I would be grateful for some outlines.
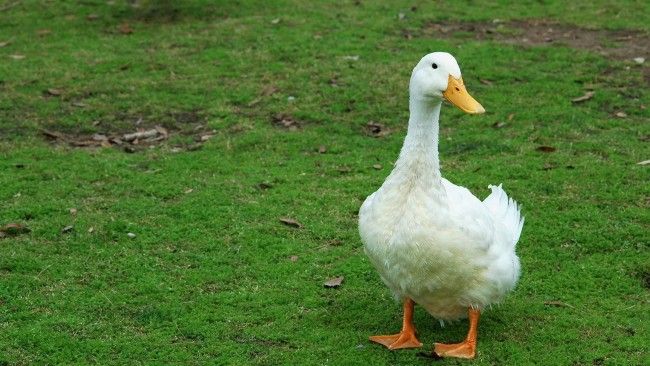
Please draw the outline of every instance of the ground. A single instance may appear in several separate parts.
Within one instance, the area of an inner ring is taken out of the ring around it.
[[[330,365],[465,364],[455,360],[437,361],[428,357],[433,343],[460,341],[467,330],[465,321],[442,327],[419,307],[414,317],[424,348],[392,352],[369,342],[367,336],[398,331],[401,306],[393,300],[364,255],[356,227],[359,204],[383,182],[397,156],[406,128],[410,69],[426,53],[443,49],[457,56],[469,91],[488,110],[484,116],[467,116],[447,105],[442,109],[440,150],[444,176],[484,198],[488,184],[503,183],[508,193],[522,204],[526,222],[518,247],[524,273],[515,292],[480,318],[477,365],[640,365],[649,363],[650,211],[649,164],[650,120],[648,89],[650,2],[614,2],[408,2],[350,1],[310,4],[300,1],[107,1],[59,2],[55,1],[2,1],[0,13],[0,365],[65,364],[173,364]],[[144,133],[129,140],[124,134]]]

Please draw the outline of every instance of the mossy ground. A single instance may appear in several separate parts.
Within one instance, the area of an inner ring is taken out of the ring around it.
[[[408,76],[422,54],[446,49],[459,59],[468,89],[489,111],[475,118],[448,107],[443,108],[440,149],[444,176],[484,197],[488,184],[503,182],[508,193],[522,204],[527,221],[518,248],[524,272],[519,286],[503,304],[483,314],[476,365],[639,365],[648,363],[650,258],[649,251],[650,166],[636,164],[650,158],[650,135],[647,66],[557,44],[531,47],[477,39],[464,32],[438,37],[421,29],[432,22],[545,19],[577,27],[650,31],[648,2],[596,2],[568,5],[563,2],[367,2],[235,1],[147,2],[136,8],[123,1],[8,1],[0,17],[0,69],[0,224],[21,223],[32,232],[0,239],[0,364],[245,364],[262,365],[433,364],[413,350],[390,352],[367,341],[369,335],[397,331],[401,312],[363,254],[357,232],[356,213],[363,199],[382,183],[398,153],[406,129]],[[168,128],[170,139],[128,154],[121,147],[81,148],[45,140],[42,129],[84,139],[93,134],[121,134],[158,125]],[[464,321],[442,328],[421,309],[416,309],[416,323],[427,353],[434,341],[459,341],[467,330]],[[391,133],[382,137],[369,137],[364,128],[370,120],[384,125]],[[339,274],[346,278],[340,288],[325,289],[322,282]],[[570,100],[594,89],[594,98],[575,105]],[[296,128],[277,126],[278,116],[288,116]],[[281,224],[281,216],[300,221],[302,229]],[[205,134],[215,135],[197,146],[196,139]],[[439,364],[465,364],[457,360],[444,360]]]

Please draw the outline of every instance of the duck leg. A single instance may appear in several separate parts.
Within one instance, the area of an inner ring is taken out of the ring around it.
[[[463,342],[454,344],[449,344],[435,343],[434,353],[442,357],[453,357],[470,359],[475,357],[477,340],[477,328],[480,315],[480,311],[475,309],[470,308],[468,311],[469,313],[469,328],[467,336]]]
[[[369,337],[371,341],[384,345],[391,350],[405,348],[414,348],[421,347],[422,343],[416,338],[414,325],[412,321],[414,306],[414,301],[408,297],[404,299],[403,308],[403,324],[401,332],[395,335],[373,336]]]

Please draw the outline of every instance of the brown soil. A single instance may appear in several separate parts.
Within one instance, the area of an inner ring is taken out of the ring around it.
[[[426,35],[444,38],[458,37],[458,32],[469,32],[476,40],[492,40],[505,43],[528,46],[551,45],[557,44],[598,53],[606,57],[629,60],[640,56],[647,60],[650,53],[650,35],[641,31],[631,30],[611,30],[582,28],[573,25],[561,24],[545,20],[518,20],[505,22],[457,22],[445,21],[425,24],[423,31]]]

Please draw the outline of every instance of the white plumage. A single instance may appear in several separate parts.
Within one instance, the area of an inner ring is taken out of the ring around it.
[[[465,317],[469,308],[480,310],[499,301],[515,286],[520,274],[520,265],[515,249],[524,222],[516,202],[509,198],[501,186],[488,186],[493,192],[482,202],[465,188],[456,185],[441,177],[438,154],[438,121],[443,93],[448,93],[447,77],[462,81],[455,59],[447,53],[433,53],[424,57],[413,71],[410,86],[410,116],[407,135],[402,149],[393,170],[379,189],[366,199],[359,212],[359,230],[367,255],[385,283],[398,299],[410,298],[423,307],[433,316],[441,320],[452,320]],[[469,113],[480,113],[484,110],[479,105]],[[467,111],[464,106],[453,103]]]

